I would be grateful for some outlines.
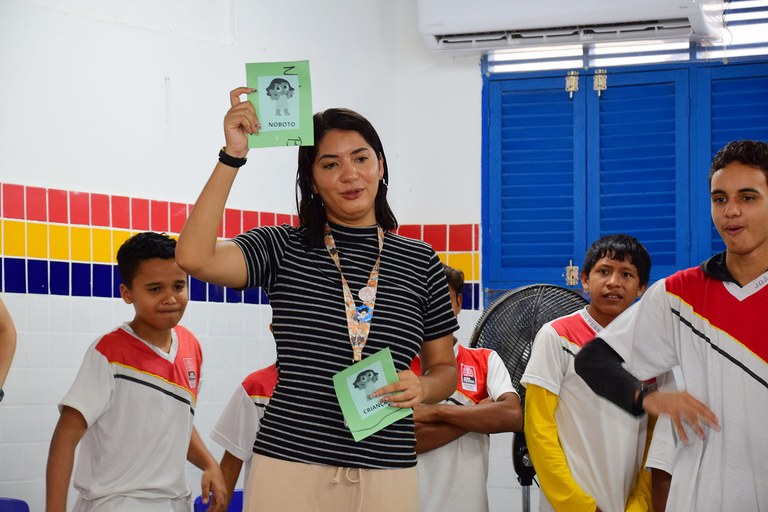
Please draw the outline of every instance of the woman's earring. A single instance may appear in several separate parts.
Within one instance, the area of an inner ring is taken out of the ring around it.
[[[388,185],[385,178],[383,178],[380,180],[385,187],[388,187]]]

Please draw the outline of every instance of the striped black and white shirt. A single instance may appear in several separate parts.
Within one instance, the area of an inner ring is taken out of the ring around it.
[[[264,287],[273,310],[273,331],[276,342],[279,376],[277,385],[263,420],[254,451],[270,457],[299,462],[361,468],[395,468],[410,467],[416,464],[414,427],[411,415],[356,443],[344,422],[334,391],[332,376],[353,363],[340,274],[325,247],[310,249],[303,244],[303,228],[284,226],[255,228],[233,239],[243,250],[249,274],[247,287]],[[428,244],[386,232],[382,251],[379,282],[373,318],[363,358],[389,346],[397,372],[407,369],[423,343],[446,336],[459,328],[451,308],[447,283],[438,257]],[[365,286],[378,253],[377,227],[350,228],[331,224],[344,275],[358,304],[357,290]]]

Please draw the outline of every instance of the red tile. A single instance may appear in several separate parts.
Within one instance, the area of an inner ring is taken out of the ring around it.
[[[473,250],[475,251],[479,251],[480,249],[480,225],[475,223],[474,228],[474,245]]]
[[[473,251],[473,238],[474,232],[472,224],[449,225],[449,251]]]
[[[150,202],[151,230],[158,232],[167,232],[169,228],[169,203],[165,201],[159,201],[153,200]]]
[[[402,236],[414,239],[421,240],[422,238],[422,226],[418,224],[414,225],[402,225],[398,227],[397,233]]]
[[[233,238],[237,235],[242,232],[242,211],[238,209],[225,209],[224,218],[224,234],[226,238]]]
[[[270,212],[260,212],[260,226],[275,226],[275,214]]]
[[[48,211],[49,221],[52,222],[65,224],[69,223],[68,194],[66,190],[52,189],[48,189]]]
[[[423,240],[431,245],[435,251],[440,252],[447,250],[447,226],[442,224],[437,225],[423,225],[424,232],[424,236]]]
[[[180,233],[186,221],[187,215],[187,205],[183,203],[170,202],[170,229],[172,233]]]
[[[36,221],[47,221],[47,196],[45,188],[26,186],[26,219]]]
[[[300,217],[297,215],[292,215],[292,221],[291,225],[295,227],[298,227],[300,224]]]
[[[102,194],[91,194],[91,223],[95,226],[104,226],[108,227],[111,225],[110,218],[110,201],[109,196]]]
[[[130,198],[123,196],[111,196],[111,209],[112,227],[116,228],[129,229],[131,228],[130,219]]]
[[[149,201],[145,199],[133,198],[131,200],[131,229],[137,231],[145,231],[149,229]]]
[[[290,225],[291,221],[291,215],[289,214],[276,214],[276,225],[280,226],[284,224],[286,224]]]
[[[2,189],[2,209],[3,217],[10,218],[24,219],[24,187],[21,185],[3,184]]]
[[[69,191],[70,223],[73,224],[90,225],[90,194],[83,192],[79,192]]]
[[[242,219],[243,225],[242,224],[243,231],[247,231],[254,228],[259,226],[259,213],[254,211],[243,211]]]

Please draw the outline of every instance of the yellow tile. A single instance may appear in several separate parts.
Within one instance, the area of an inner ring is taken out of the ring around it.
[[[112,252],[111,263],[117,263],[116,256],[117,252],[124,242],[131,237],[130,231],[118,230],[114,230],[112,233]]]
[[[464,273],[465,281],[475,281],[474,270],[472,263],[472,253],[466,252],[449,253],[447,264],[452,267],[463,271]]]
[[[50,255],[51,259],[69,261],[70,256],[69,233],[69,227],[65,225],[51,224],[49,227],[49,239]]]
[[[112,242],[112,235],[110,229],[94,228],[92,231],[92,235],[93,261],[100,263],[110,263],[113,261]]]
[[[20,221],[4,220],[3,239],[3,252],[5,256],[18,256],[22,257],[26,256],[26,235],[24,222]]]
[[[77,262],[91,262],[91,228],[74,226],[70,228],[71,254],[72,261]]]
[[[33,258],[48,259],[48,225],[46,224],[33,222],[27,222],[27,255]]]
[[[481,278],[481,256],[479,252],[475,252],[473,255],[473,266],[475,274],[475,280],[480,282]]]
[[[437,253],[438,256],[441,261],[441,262],[446,263],[447,260],[445,259],[447,258],[446,253]]]

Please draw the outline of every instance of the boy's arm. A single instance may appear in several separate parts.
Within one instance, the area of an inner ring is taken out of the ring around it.
[[[225,508],[229,506],[229,502],[234,493],[234,490],[243,465],[243,461],[228,451],[225,451],[219,464],[224,480],[228,496],[227,503],[225,503]]]
[[[16,347],[16,343],[17,337],[15,327],[12,319],[3,301],[0,298],[0,388],[3,387],[6,377],[9,371]]]
[[[522,426],[522,414],[518,397],[515,393],[509,392],[501,395],[497,401],[485,400],[476,405],[462,406],[439,404],[417,407],[414,411],[414,420],[426,423],[446,423],[464,430],[465,432],[494,433],[519,431]]]
[[[555,510],[575,510],[592,511],[598,509],[595,500],[581,489],[572,476],[559,440],[557,423],[553,417],[559,402],[559,396],[541,387],[529,383],[526,388],[526,396],[524,429],[527,445],[543,491],[547,499]]]
[[[441,447],[463,436],[467,431],[459,427],[443,422],[423,422],[418,419],[423,408],[433,407],[421,404],[414,407],[414,418],[416,442],[415,449],[416,453],[424,453]]]
[[[218,464],[213,456],[207,448],[195,428],[193,428],[188,451],[187,460],[203,471],[201,486],[202,503],[209,503],[209,493],[213,492],[213,497],[208,507],[209,512],[225,512],[229,498],[226,489],[224,478]]]
[[[46,472],[46,512],[66,512],[67,498],[75,456],[75,450],[87,429],[86,420],[80,412],[68,406],[63,406],[61,413],[53,434],[50,446]]]

